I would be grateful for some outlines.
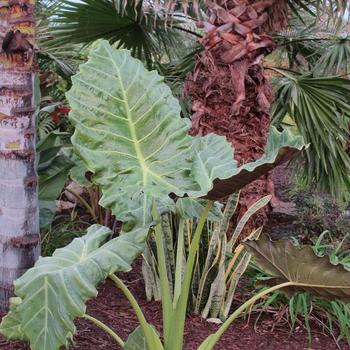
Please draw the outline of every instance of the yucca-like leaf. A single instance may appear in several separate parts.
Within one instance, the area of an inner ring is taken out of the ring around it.
[[[255,214],[263,208],[267,206],[267,205],[270,201],[272,197],[271,195],[267,195],[253,203],[244,214],[237,224],[231,238],[230,239],[227,244],[229,253],[230,252],[232,252],[233,247],[236,245],[237,241],[241,234],[245,226],[252,216]]]
[[[332,300],[340,300],[349,302],[350,298],[350,272],[344,269],[344,266],[331,264],[328,256],[318,257],[310,246],[305,246],[301,247],[293,245],[289,240],[271,241],[266,238],[253,241],[248,241],[243,244],[254,258],[256,262],[263,270],[272,275],[272,279],[263,281],[270,285],[276,285],[281,283],[290,282],[291,286],[283,288],[283,291],[292,295],[299,292],[307,292],[315,296]]]
[[[180,107],[178,101],[173,97],[169,88],[155,71],[150,72],[146,70],[140,61],[131,57],[127,50],[116,50],[103,40],[91,54],[88,62],[80,67],[80,71],[73,79],[73,87],[67,94],[71,109],[70,118],[76,126],[72,141],[75,150],[84,161],[88,169],[94,173],[94,181],[102,187],[101,205],[112,209],[113,213],[121,220],[144,224],[151,222],[151,207],[154,199],[164,207],[174,206],[168,194],[173,193],[178,196],[203,197],[211,190],[210,199],[217,199],[235,191],[282,162],[287,160],[304,147],[301,137],[294,138],[287,132],[280,133],[276,130],[271,130],[268,151],[265,156],[256,162],[237,167],[231,146],[223,137],[212,134],[205,137],[192,137],[188,135],[190,121],[180,118]],[[223,184],[217,180],[213,188],[213,179],[226,179]]]
[[[206,318],[209,316],[215,318],[219,316],[222,320],[227,318],[231,307],[235,290],[241,275],[245,272],[250,260],[250,256],[244,248],[242,244],[237,245],[233,250],[239,235],[250,217],[267,205],[272,196],[263,197],[252,205],[238,223],[233,233],[228,231],[229,224],[239,201],[239,195],[231,195],[226,206],[223,219],[217,223],[211,236],[208,246],[204,265],[201,269],[201,276],[197,295],[196,306],[196,312],[199,312],[202,306],[203,298],[206,303],[201,312],[202,317]],[[261,230],[260,228],[252,233],[247,239],[255,239],[259,237]],[[230,259],[227,258],[232,255]]]
[[[110,274],[119,271],[128,271],[132,262],[144,249],[148,228],[141,228],[127,233],[123,233],[117,238],[103,244],[112,233],[108,228],[98,225],[93,225],[88,230],[87,234],[81,238],[76,238],[66,248],[57,249],[52,257],[40,258],[32,269],[28,270],[22,277],[15,281],[15,292],[18,297],[12,300],[10,313],[2,320],[0,327],[0,333],[11,339],[25,339],[31,342],[31,350],[58,350],[63,346],[67,346],[75,331],[73,320],[77,317],[84,315],[86,308],[85,304],[87,300],[97,295],[96,285],[103,280]]]

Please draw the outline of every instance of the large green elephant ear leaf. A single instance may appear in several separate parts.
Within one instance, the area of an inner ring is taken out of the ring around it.
[[[310,246],[295,247],[289,240],[271,241],[266,238],[253,241],[249,241],[244,243],[246,247],[263,270],[272,275],[272,278],[263,282],[271,285],[275,285],[287,282],[290,282],[290,286],[285,287],[281,290],[291,295],[301,292],[307,292],[318,297],[333,300],[337,299],[348,302],[350,301],[350,272],[344,269],[343,265],[332,265],[328,256],[320,257],[316,256],[313,250]]]
[[[175,193],[179,198],[190,192],[199,197],[207,193],[212,185],[212,177],[221,174],[229,175],[235,164],[230,146],[223,137],[211,135],[194,144],[194,138],[188,135],[190,125],[189,121],[180,117],[181,108],[177,100],[173,97],[170,89],[156,71],[147,71],[141,62],[132,58],[128,50],[115,50],[105,41],[101,41],[90,55],[89,62],[80,66],[80,71],[73,79],[73,85],[67,96],[72,110],[70,116],[76,127],[72,140],[75,150],[85,162],[88,169],[94,173],[94,181],[102,186],[103,195],[101,201],[101,206],[110,207],[121,221],[136,220],[139,215],[144,224],[151,220],[150,214],[153,197],[167,206],[169,203],[169,193]],[[192,176],[193,154],[194,149],[200,158],[195,162],[201,181]],[[214,146],[215,152],[209,148],[202,149],[209,144]],[[222,162],[220,167],[216,170],[216,161]],[[205,163],[212,156],[214,161]]]
[[[173,97],[170,89],[156,71],[148,72],[140,61],[131,57],[127,50],[117,50],[111,47],[107,41],[101,41],[91,53],[88,62],[80,66],[80,72],[72,78],[73,84],[67,95],[71,108],[70,118],[76,126],[72,141],[75,150],[84,161],[88,170],[94,173],[94,181],[102,187],[101,205],[112,209],[113,213],[122,221],[137,222],[143,226],[151,221],[151,208],[154,198],[164,207],[174,205],[168,195],[172,193],[178,196],[202,197],[213,189],[213,179],[232,179],[225,189],[231,189],[231,193],[237,189],[231,186],[239,177],[243,170],[237,167],[237,163],[234,159],[231,145],[227,143],[224,137],[211,134],[204,137],[192,137],[188,135],[190,125],[189,121],[180,117],[181,108],[177,100]],[[258,164],[253,168],[244,167],[250,173],[262,174],[262,164]],[[265,160],[274,163],[279,157],[275,152]]]
[[[32,350],[58,350],[63,346],[67,346],[75,331],[73,320],[77,317],[84,315],[86,308],[85,304],[87,300],[97,295],[96,285],[110,274],[119,271],[129,271],[131,262],[144,250],[144,243],[147,236],[148,228],[140,228],[131,232],[122,234],[117,238],[103,244],[112,232],[108,228],[98,225],[94,225],[89,228],[87,233],[84,237],[74,239],[67,247],[56,250],[52,257],[40,258],[33,268],[27,271],[22,277],[15,281],[15,292],[17,296],[11,303],[11,309],[7,316],[2,320],[0,327],[0,333],[12,339],[30,340]]]

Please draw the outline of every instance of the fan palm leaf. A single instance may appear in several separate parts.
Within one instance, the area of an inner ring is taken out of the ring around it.
[[[272,111],[273,123],[279,126],[287,115],[293,119],[306,142],[311,144],[304,157],[305,181],[309,184],[316,183],[319,189],[329,192],[339,198],[343,198],[345,191],[350,191],[350,158],[346,151],[347,142],[349,137],[350,99],[350,81],[339,77],[314,77],[311,73],[301,74],[283,70],[276,70],[284,76],[278,81],[276,89],[276,99]]]
[[[326,43],[325,47],[321,49],[321,54],[319,59],[316,63],[315,68],[317,72],[323,72],[323,74],[329,74],[338,75],[342,74],[347,75],[350,61],[350,39],[347,37],[337,36],[332,40]]]
[[[78,2],[73,0],[63,0],[60,5],[58,11],[50,18],[51,34],[55,39],[51,41],[52,46],[66,44],[80,44],[87,45],[98,39],[105,39],[118,48],[122,47],[130,50],[133,56],[142,60],[150,67],[154,60],[158,61],[166,56],[169,58],[176,57],[177,51],[182,49],[189,33],[196,35],[191,29],[188,16],[182,16],[169,15],[166,11],[147,2],[139,1],[130,1],[126,2],[107,0],[83,0]]]
[[[313,11],[319,11],[326,7],[330,9],[329,13],[336,13],[341,14],[345,13],[349,6],[348,0],[332,0],[327,2],[323,0],[284,0],[284,1],[291,9],[293,11],[297,12],[302,9],[312,12]],[[182,6],[185,11],[190,8],[198,13],[200,6],[207,1],[200,0],[155,0],[156,5],[161,3],[169,12]],[[121,0],[125,7],[128,4],[129,0]],[[136,5],[137,4],[143,1],[141,0],[135,0]],[[276,3],[283,1],[283,0],[276,0]],[[259,3],[259,0],[254,1]]]
[[[303,68],[307,65],[310,70],[314,70],[318,76],[347,74],[350,57],[350,41],[348,35],[347,23],[343,20],[340,24],[338,21],[330,20],[328,15],[321,20],[311,16],[304,11],[302,19],[294,15],[289,21],[288,27],[273,35],[282,52],[286,54],[290,68],[299,67]]]

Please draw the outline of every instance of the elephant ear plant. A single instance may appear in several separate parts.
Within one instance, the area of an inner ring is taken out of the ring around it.
[[[120,347],[125,349],[182,350],[186,309],[193,270],[203,227],[215,200],[232,193],[304,148],[301,138],[294,138],[287,132],[279,133],[276,129],[271,129],[269,145],[265,155],[258,161],[238,167],[234,159],[231,146],[221,136],[211,135],[202,138],[188,136],[189,122],[180,118],[180,106],[157,72],[148,72],[138,60],[132,58],[127,50],[116,50],[102,40],[91,53],[89,61],[80,67],[80,71],[73,79],[73,86],[67,96],[72,110],[70,116],[76,127],[72,142],[76,152],[83,160],[88,170],[94,174],[93,180],[102,190],[101,205],[112,210],[113,214],[123,221],[123,229],[119,237],[108,241],[112,231],[102,226],[93,225],[84,237],[76,239],[66,247],[55,251],[52,257],[41,258],[36,265],[15,282],[15,298],[11,299],[10,313],[1,321],[0,332],[11,339],[18,339],[30,342],[32,350],[57,350],[68,345],[76,330],[73,322],[76,317],[86,317],[111,335]],[[193,237],[183,277],[178,273],[178,292],[172,297],[168,282],[164,255],[159,254],[159,268],[163,311],[164,333],[162,339],[146,320],[137,302],[128,289],[114,273],[129,270],[133,260],[143,252],[149,232],[154,230],[158,252],[164,252],[161,230],[159,223],[161,213],[175,210],[176,205],[172,197],[208,198]],[[136,312],[140,325],[125,342],[116,333],[101,322],[86,314],[86,301],[97,294],[96,285],[109,276],[124,293]],[[216,333],[210,336],[199,346],[200,350],[212,349],[229,324],[247,307],[260,297],[266,294],[269,290],[254,297],[233,313]],[[350,279],[338,281],[337,276],[339,272],[336,268],[334,278],[325,281],[333,286],[333,297],[343,296],[349,292]],[[283,284],[270,288],[272,290],[291,285],[295,282],[283,279]],[[297,280],[298,285],[310,282]]]

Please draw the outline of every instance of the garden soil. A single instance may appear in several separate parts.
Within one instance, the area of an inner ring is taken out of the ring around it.
[[[331,337],[323,335],[319,329],[313,328],[312,347],[309,347],[307,333],[301,326],[291,335],[287,323],[276,323],[272,317],[268,316],[258,322],[256,329],[254,329],[254,316],[250,319],[236,321],[222,338],[214,350],[301,350],[305,349],[324,350],[350,350],[350,348],[346,343],[342,343],[337,346]],[[127,301],[110,280],[99,286],[99,296],[88,303],[88,313],[106,323],[124,339],[137,327],[138,323],[133,311]],[[76,323],[78,331],[74,339],[74,343],[69,350],[119,350],[118,346],[106,335],[92,324],[87,321],[78,319]],[[134,269],[126,274],[119,274],[132,291],[139,302],[148,320],[161,332],[161,325],[162,315],[159,303],[146,301],[145,297],[143,281],[140,270],[140,262],[138,261]],[[187,318],[184,350],[195,350],[205,337],[216,330],[218,326],[203,320],[197,316],[191,316]],[[29,346],[16,342],[8,342],[0,336],[0,350],[30,350]],[[242,300],[235,300],[236,307]],[[244,298],[240,295],[239,299]]]

